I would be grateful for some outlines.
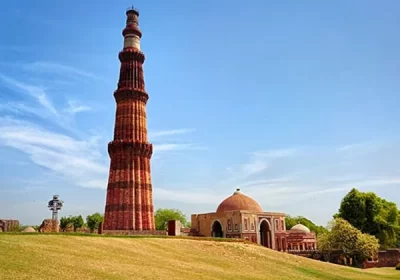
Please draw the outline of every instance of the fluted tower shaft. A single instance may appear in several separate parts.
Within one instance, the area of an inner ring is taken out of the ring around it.
[[[143,69],[145,57],[140,48],[140,41],[142,34],[138,25],[139,12],[134,9],[128,9],[127,14],[126,26],[123,30],[124,42],[123,50],[119,54],[119,59],[121,63],[118,87],[114,94],[116,102],[116,115],[113,141],[108,144],[108,152],[111,159],[104,220],[104,231],[111,231],[122,230],[126,231],[155,230],[154,214],[150,168],[150,161],[152,154],[152,146],[148,141],[147,134],[146,105],[148,98],[145,88]]]

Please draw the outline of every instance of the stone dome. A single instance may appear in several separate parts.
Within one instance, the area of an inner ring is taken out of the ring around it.
[[[310,233],[310,229],[307,227],[299,223],[299,224],[296,225],[291,228],[291,230],[296,231],[302,232],[305,233]]]
[[[240,190],[241,189],[237,189],[231,196],[222,201],[218,207],[216,212],[218,213],[222,213],[228,211],[233,211],[242,210],[254,212],[263,212],[263,211],[261,207],[258,203],[258,202],[251,198],[243,194]]]
[[[24,229],[23,232],[29,233],[33,232],[37,232],[36,231],[33,227],[28,227]]]

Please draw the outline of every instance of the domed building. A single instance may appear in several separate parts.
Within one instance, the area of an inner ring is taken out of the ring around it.
[[[194,235],[214,237],[237,238],[243,238],[275,250],[282,251],[286,251],[287,243],[286,238],[285,217],[285,213],[264,212],[258,202],[242,193],[238,188],[233,194],[221,202],[216,211],[212,213],[196,214],[191,215],[191,234]]]
[[[303,225],[299,223],[291,228],[288,232],[287,237],[287,249],[290,251],[295,251],[316,250],[317,248],[317,241],[315,233],[310,231],[310,229]]]

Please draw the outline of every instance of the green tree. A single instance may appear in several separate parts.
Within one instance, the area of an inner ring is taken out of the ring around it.
[[[104,216],[97,212],[95,213],[87,216],[86,221],[87,225],[90,230],[90,232],[92,232],[97,229],[98,229],[100,223],[103,222],[104,218]]]
[[[76,230],[83,227],[84,223],[83,217],[80,215],[78,216],[76,216],[70,217],[74,230],[74,232],[78,231]]]
[[[326,252],[328,255],[328,260],[329,262],[331,258],[330,257],[331,252],[334,250],[334,245],[332,242],[331,237],[329,232],[326,232],[321,234],[317,237],[318,245],[318,249],[323,252]]]
[[[400,215],[396,204],[388,201],[379,197],[374,193],[371,192],[363,193],[353,188],[343,199],[340,206],[339,211],[334,217],[339,217],[346,220],[355,227],[363,232],[377,237],[382,248],[395,247],[400,244]]]
[[[65,232],[67,228],[71,226],[73,223],[72,219],[71,218],[73,217],[61,217],[60,221],[60,225],[59,225],[61,230],[64,232]]]
[[[374,236],[367,234],[363,233],[359,233],[356,245],[357,247],[357,251],[356,256],[358,260],[362,260],[362,261],[370,257],[374,257],[377,255],[379,248],[379,240]]]
[[[168,221],[171,220],[179,220],[182,226],[186,227],[188,224],[187,218],[183,212],[177,209],[158,209],[155,213],[155,226],[157,230],[165,230],[167,229]]]
[[[358,229],[362,230],[365,226],[366,220],[366,209],[365,196],[356,189],[354,187],[343,199],[339,208],[339,212],[336,217],[344,219],[352,225]]]
[[[366,234],[357,229],[344,219],[340,218],[337,218],[332,221],[329,224],[330,231],[326,233],[322,234],[318,237],[318,246],[320,250],[329,254],[334,250],[341,250],[346,257],[354,259],[354,264],[362,263],[367,257],[374,257],[377,255],[379,248],[379,242],[377,238],[371,235]]]

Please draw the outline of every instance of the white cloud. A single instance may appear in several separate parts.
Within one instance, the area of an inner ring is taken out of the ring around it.
[[[99,155],[97,144],[98,137],[94,137],[88,140],[77,140],[67,136],[48,131],[38,127],[31,123],[27,122],[17,121],[12,119],[0,118],[0,144],[17,149],[27,154],[34,163],[72,180],[78,185],[88,187],[101,187],[101,181],[107,180],[108,172],[108,167],[104,156]]]
[[[43,115],[43,110],[39,108],[32,106],[25,105],[24,103],[12,102],[8,102],[6,103],[0,104],[0,111],[3,112],[10,112],[14,114],[23,115],[28,114],[42,117]]]
[[[277,149],[269,150],[259,151],[252,153],[253,155],[257,157],[268,158],[276,158],[289,157],[297,155],[299,151],[299,149],[292,148],[289,148],[285,149]]]
[[[0,79],[10,88],[14,90],[16,89],[23,92],[25,94],[27,94],[36,99],[38,103],[42,105],[42,106],[54,115],[58,115],[58,112],[47,95],[44,88],[40,86],[36,86],[28,84],[18,81],[14,79],[1,74],[0,75]]]
[[[161,131],[149,132],[149,137],[150,139],[155,138],[168,136],[185,134],[196,131],[194,130],[196,129],[175,129],[171,130],[165,130]]]
[[[66,112],[70,114],[74,114],[86,111],[91,111],[92,109],[92,108],[86,105],[81,104],[77,101],[71,100],[68,101],[68,106],[65,110]]]
[[[149,132],[149,138],[152,143],[152,138],[157,140],[153,145],[153,149],[156,156],[161,153],[173,151],[194,150],[202,150],[207,149],[207,147],[194,143],[186,143],[179,140],[175,139],[175,141],[165,141],[170,136],[177,136],[189,133],[195,131],[195,129],[187,129],[185,128],[181,129],[177,129],[167,130],[155,131]]]
[[[88,78],[97,79],[98,77],[94,74],[90,72],[86,71],[70,66],[52,62],[46,62],[42,61],[44,62],[35,62],[23,65],[23,68],[34,72],[38,72],[59,73],[66,73],[81,77]]]
[[[261,172],[265,170],[269,167],[269,164],[267,162],[260,160],[256,160],[251,162],[243,164],[240,169],[240,173],[241,173],[243,177],[246,177],[254,175]]]

